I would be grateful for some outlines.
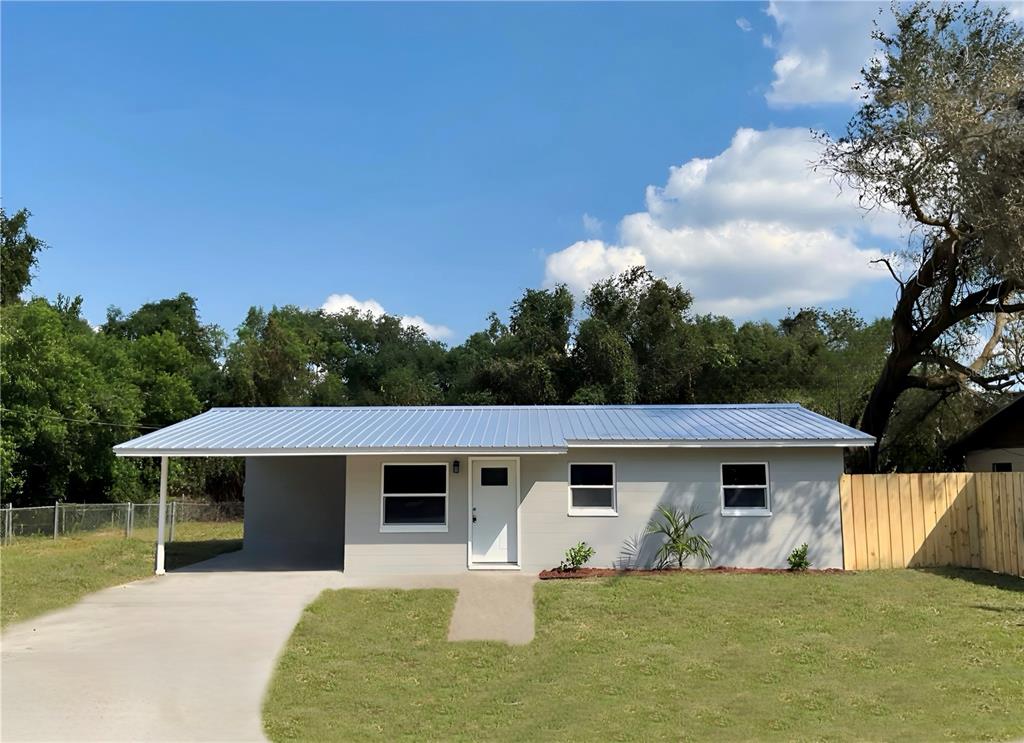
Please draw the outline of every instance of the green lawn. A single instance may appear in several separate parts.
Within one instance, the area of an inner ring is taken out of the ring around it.
[[[539,583],[536,589],[537,638],[523,648],[483,642],[449,643],[444,638],[456,595],[452,591],[341,590],[325,592],[304,614],[281,659],[264,706],[265,729],[273,740],[653,740],[1004,740],[1024,736],[1024,581],[973,571],[896,571],[832,575],[674,575]]]
[[[139,529],[131,539],[125,539],[121,533],[97,532],[55,540],[44,537],[26,537],[0,548],[0,624],[24,620],[53,609],[72,604],[88,593],[152,575],[155,537],[155,529]],[[188,523],[183,540],[167,544],[166,567],[172,569],[210,558],[218,554],[241,548],[242,523]]]

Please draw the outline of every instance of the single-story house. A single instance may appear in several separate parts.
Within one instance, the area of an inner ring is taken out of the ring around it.
[[[843,567],[839,480],[844,468],[844,448],[871,446],[874,438],[795,404],[745,405],[657,405],[219,408],[116,446],[117,455],[162,457],[161,503],[166,501],[167,457],[245,456],[244,553],[278,566],[329,566],[350,573],[450,573],[468,570],[518,570],[534,572],[558,565],[567,548],[583,540],[596,550],[592,566],[648,563],[658,545],[640,538],[660,505],[705,513],[695,527],[711,541],[714,565],[784,568],[789,551],[806,541],[816,567]],[[162,568],[162,535],[157,546],[158,573]]]
[[[1024,471],[1024,396],[1020,396],[1014,401],[1000,409],[956,442],[948,451],[956,458],[963,457],[966,471],[975,472],[1005,472]]]

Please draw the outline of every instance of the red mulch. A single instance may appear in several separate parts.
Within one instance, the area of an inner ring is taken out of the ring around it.
[[[554,569],[541,571],[538,577],[542,580],[576,579],[600,577],[645,576],[673,574],[714,573],[758,574],[796,574],[800,572],[819,574],[835,574],[847,572],[841,569],[834,568],[824,569],[811,569],[804,571],[795,571],[779,568],[745,568],[720,566],[709,568],[667,568],[659,570],[645,569],[583,568],[565,571]]]

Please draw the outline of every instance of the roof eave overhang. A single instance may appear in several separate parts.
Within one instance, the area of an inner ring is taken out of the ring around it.
[[[838,448],[869,447],[875,444],[874,438],[860,438],[856,439],[812,439],[808,440],[780,439],[702,440],[664,440],[642,441],[568,441],[568,446],[572,448]]]
[[[512,447],[492,448],[432,448],[428,447],[408,448],[397,447],[381,448],[269,448],[229,449],[173,448],[169,449],[151,448],[129,448],[114,447],[115,456],[122,457],[241,457],[386,455],[507,456],[530,454],[563,454],[567,452],[566,447],[546,447],[516,448]]]
[[[873,438],[856,439],[808,440],[750,440],[655,440],[651,441],[593,440],[576,440],[567,442],[567,447],[436,448],[425,447],[409,448],[396,447],[346,448],[251,448],[247,449],[201,448],[132,448],[114,447],[114,453],[120,457],[249,457],[292,456],[421,455],[467,456],[486,455],[527,455],[566,454],[569,448],[622,448],[626,449],[657,448],[824,448],[870,447],[875,443]]]

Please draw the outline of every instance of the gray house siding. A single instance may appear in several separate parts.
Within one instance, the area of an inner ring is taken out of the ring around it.
[[[363,455],[348,457],[347,480],[348,484],[347,515],[345,525],[346,571],[353,574],[400,573],[444,574],[464,571],[467,567],[468,475],[467,459],[463,457],[416,455],[388,456]],[[405,533],[381,532],[381,482],[382,466],[384,462],[424,463],[441,462],[449,464],[448,532]],[[450,474],[450,463],[457,458],[463,463],[459,475]]]
[[[661,504],[705,512],[697,527],[713,544],[714,564],[748,567],[785,567],[788,553],[805,540],[810,546],[810,557],[817,567],[843,567],[838,480],[843,468],[842,448],[725,448],[574,448],[569,454],[520,456],[521,567],[530,573],[557,565],[567,547],[583,539],[597,550],[592,566],[613,566],[619,562],[626,539],[641,532]],[[467,570],[469,456],[348,456],[347,461],[347,512],[345,520],[345,570],[351,573],[452,573]],[[460,474],[450,474],[447,533],[381,533],[381,467],[384,462],[448,462],[460,459]],[[725,516],[721,515],[720,466],[722,462],[768,462],[771,491],[771,516]],[[570,462],[613,462],[616,466],[618,516],[568,516],[568,466]],[[655,545],[650,539],[642,557],[649,559]]]
[[[257,563],[269,567],[292,568],[328,568],[339,569],[343,567],[346,499],[346,458],[333,456],[266,456],[246,458],[244,530],[244,551]]]
[[[524,457],[521,466],[525,486],[523,504],[523,569],[534,571],[557,565],[567,547],[583,539],[596,550],[592,565],[613,566],[621,559],[625,540],[641,533],[662,504],[707,514],[695,527],[712,542],[714,564],[743,567],[785,567],[788,553],[805,540],[810,546],[810,557],[817,567],[842,567],[842,539],[838,483],[843,467],[842,449],[801,449],[594,449],[577,449],[567,456]],[[724,462],[768,462],[772,516],[725,516],[721,515],[720,466]],[[568,516],[568,464],[572,462],[613,462],[616,466],[618,516]],[[646,540],[642,557],[649,560],[657,545],[653,537]]]

